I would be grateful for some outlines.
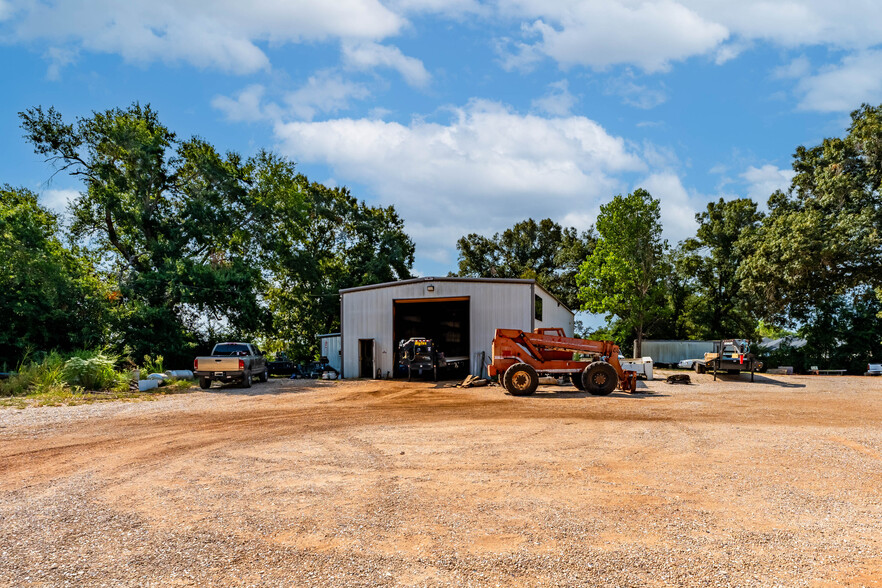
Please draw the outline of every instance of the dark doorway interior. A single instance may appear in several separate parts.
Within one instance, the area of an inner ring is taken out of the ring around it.
[[[364,378],[375,378],[374,365],[374,339],[359,339],[359,377]]]
[[[406,376],[406,372],[400,370],[397,352],[399,342],[412,338],[425,338],[433,340],[436,350],[442,352],[447,358],[460,357],[469,358],[470,352],[469,343],[470,303],[468,297],[458,298],[423,300],[395,300],[394,305],[394,340],[396,376]],[[456,379],[468,375],[470,362],[468,358],[459,369],[439,370],[439,379]]]

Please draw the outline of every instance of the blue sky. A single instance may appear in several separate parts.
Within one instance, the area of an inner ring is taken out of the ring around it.
[[[185,0],[0,0],[0,46],[5,84],[0,97],[0,132],[4,138],[0,182],[39,191],[45,204],[59,209],[80,188],[74,179],[53,172],[21,138],[17,113],[33,105],[54,106],[68,119],[136,101],[153,104],[164,122],[181,136],[198,134],[223,149],[250,155],[265,147],[290,157],[312,180],[349,187],[355,196],[375,204],[395,204],[417,246],[417,273],[443,275],[456,267],[455,239],[470,232],[492,234],[526,218],[546,218],[583,229],[591,225],[602,202],[641,186],[661,200],[666,237],[673,243],[694,234],[694,216],[710,199],[750,196],[764,203],[771,191],[789,185],[791,155],[797,146],[844,133],[849,113],[863,102],[882,104],[882,2],[657,0],[457,0],[217,1]]]

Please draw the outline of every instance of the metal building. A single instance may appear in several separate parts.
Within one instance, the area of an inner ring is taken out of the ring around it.
[[[320,344],[320,356],[328,358],[328,364],[340,373],[341,367],[341,337],[340,333],[332,333],[330,334],[321,334],[316,336]]]
[[[376,377],[378,370],[383,378],[395,374],[396,356],[399,341],[415,337],[433,338],[437,348],[449,357],[466,355],[469,374],[479,375],[485,370],[485,364],[491,361],[491,346],[494,330],[498,328],[513,328],[528,331],[542,327],[562,327],[568,337],[573,335],[574,313],[534,280],[477,278],[426,277],[341,290],[342,377]]]

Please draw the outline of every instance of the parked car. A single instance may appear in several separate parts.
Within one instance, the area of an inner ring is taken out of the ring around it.
[[[270,375],[293,375],[296,366],[294,362],[289,359],[285,353],[278,353],[272,361],[267,361],[267,367]]]
[[[693,369],[695,362],[699,360],[693,359],[683,359],[677,364],[679,368],[688,369]]]
[[[871,376],[878,376],[882,375],[882,363],[869,363],[868,366],[867,371],[864,375]]]
[[[210,356],[197,357],[194,361],[194,374],[199,380],[200,388],[209,389],[212,381],[219,381],[223,383],[238,382],[242,387],[251,388],[253,377],[263,382],[267,382],[269,374],[264,356],[257,347],[249,343],[239,342],[225,342],[216,344]]]

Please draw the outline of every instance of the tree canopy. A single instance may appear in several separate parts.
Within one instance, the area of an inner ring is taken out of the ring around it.
[[[633,333],[637,341],[637,355],[641,353],[642,342],[647,326],[664,313],[665,277],[669,271],[665,258],[668,246],[662,235],[659,201],[641,188],[625,196],[617,195],[608,204],[601,206],[596,225],[598,236],[594,250],[581,265],[578,273],[579,297],[583,302],[582,309],[619,318],[622,326]]]
[[[100,280],[91,261],[78,249],[65,246],[58,237],[59,229],[57,216],[38,204],[37,194],[25,189],[7,186],[0,187],[0,316],[4,316],[4,325],[0,332],[0,364],[11,368],[30,350],[67,350],[102,344],[107,334],[109,303],[107,290]]]
[[[577,294],[576,277],[580,263],[592,252],[595,238],[592,230],[580,232],[572,227],[565,228],[550,219],[538,221],[527,219],[500,233],[487,237],[473,233],[458,239],[457,246],[459,257],[459,270],[455,275],[465,277],[489,277],[534,279],[572,309],[578,308],[579,302]]]
[[[751,254],[755,243],[754,236],[763,218],[754,200],[742,198],[727,201],[721,198],[717,201],[709,203],[705,211],[696,215],[698,226],[695,237],[684,240],[681,244],[682,255],[676,261],[676,272],[691,284],[691,293],[683,310],[690,335],[696,339],[751,338],[756,331],[758,314],[752,300],[742,292],[738,269]]]
[[[354,199],[345,188],[329,189],[296,173],[292,163],[265,150],[247,159],[234,152],[223,154],[198,136],[183,141],[161,123],[152,107],[135,104],[125,109],[111,109],[67,124],[55,109],[34,108],[20,114],[25,136],[53,166],[82,180],[85,188],[73,202],[71,233],[99,261],[112,301],[110,328],[114,345],[136,356],[159,352],[172,359],[191,358],[196,350],[221,337],[273,339],[281,333],[304,359],[317,350],[316,334],[338,327],[339,305],[335,300],[339,288],[410,276],[414,247],[393,207],[371,207]]]
[[[882,288],[882,195],[879,190],[882,179],[882,108],[865,105],[851,114],[851,123],[845,138],[827,138],[815,147],[798,147],[794,156],[793,168],[796,174],[787,192],[777,192],[769,198],[769,214],[757,232],[752,253],[742,266],[738,274],[746,290],[756,297],[766,317],[779,321],[804,321],[810,317],[818,303],[863,287]]]

